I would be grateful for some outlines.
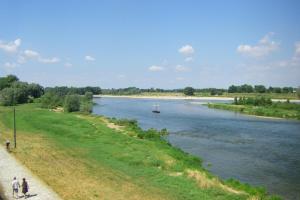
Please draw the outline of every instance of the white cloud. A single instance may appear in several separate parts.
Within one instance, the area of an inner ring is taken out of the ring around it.
[[[193,47],[190,45],[184,45],[186,46],[182,46],[178,51],[180,53],[184,55],[185,56],[189,56],[193,55],[195,51]]]
[[[7,69],[13,69],[18,65],[15,63],[6,62],[5,64],[4,62],[4,67]]]
[[[72,63],[67,62],[63,65],[66,67],[72,67],[73,66]]]
[[[177,72],[182,72],[190,70],[189,69],[189,68],[181,65],[177,65],[175,68],[176,73]]]
[[[91,56],[87,55],[86,57],[85,55],[85,60],[88,61],[95,61],[95,58]]]
[[[23,53],[26,58],[38,58],[39,57],[39,53],[35,51],[31,50],[25,50],[24,53]]]
[[[246,44],[239,45],[237,48],[238,53],[240,53],[244,55],[257,58],[266,56],[275,51],[279,48],[279,43],[276,42],[271,39],[271,38],[274,33],[268,33],[259,41],[257,45],[253,45],[253,46]]]
[[[193,57],[189,57],[185,58],[186,63],[187,62],[190,62],[194,60]]]
[[[38,60],[39,62],[47,64],[57,63],[61,60],[60,59],[56,57],[50,58],[44,58],[40,57]]]
[[[149,67],[148,70],[151,71],[155,72],[156,71],[163,71],[164,69],[164,67],[153,65]]]
[[[21,39],[19,38],[17,39],[16,40],[11,42],[5,43],[1,41],[0,42],[0,49],[4,50],[5,52],[12,53],[16,53],[18,50],[18,48],[21,44]]]

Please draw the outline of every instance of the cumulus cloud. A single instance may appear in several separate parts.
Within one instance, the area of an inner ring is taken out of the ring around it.
[[[38,52],[31,50],[25,50],[24,53],[23,53],[26,58],[38,58],[40,56]]]
[[[274,33],[268,33],[260,40],[259,40],[258,44],[254,45],[244,44],[239,45],[237,48],[237,52],[244,55],[257,58],[266,56],[275,51],[279,48],[279,43],[276,42],[272,40],[272,37]]]
[[[164,67],[153,65],[149,67],[148,70],[154,72],[159,71],[163,71],[164,69]]]
[[[88,61],[95,61],[95,58],[91,56],[87,55],[86,57],[85,55],[85,60]]]
[[[28,50],[23,51],[18,57],[18,63],[21,63],[19,64],[25,63],[28,59],[34,60],[41,63],[49,64],[56,63],[60,62],[60,59],[56,57],[49,58],[45,58],[41,56],[39,52],[27,49]]]
[[[14,41],[6,43],[1,41],[0,42],[0,49],[4,50],[6,52],[11,53],[15,53],[17,52],[19,47],[21,44],[21,39],[19,38]]]
[[[189,68],[181,65],[177,65],[175,68],[176,73],[177,72],[182,72],[190,70],[189,69]]]
[[[193,47],[190,45],[185,45],[181,47],[178,51],[180,53],[185,56],[189,56],[193,55],[195,51]]]
[[[16,67],[18,65],[16,63],[6,62],[5,64],[4,62],[4,67],[7,69],[12,69]]]
[[[56,57],[48,58],[42,58],[41,56],[38,60],[39,62],[47,64],[57,63],[61,60],[60,59]]]

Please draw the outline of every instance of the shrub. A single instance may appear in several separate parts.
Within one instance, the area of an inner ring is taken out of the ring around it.
[[[66,95],[64,102],[64,111],[68,112],[72,112],[79,111],[80,109],[80,96],[78,95]]]

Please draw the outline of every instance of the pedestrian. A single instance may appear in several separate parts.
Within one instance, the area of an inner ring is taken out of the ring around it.
[[[6,143],[6,147],[9,152],[9,150],[10,142],[7,138]]]
[[[14,198],[18,199],[19,198],[18,193],[20,186],[19,182],[16,178],[15,176],[12,182],[13,197]]]
[[[26,200],[27,196],[27,195],[29,188],[28,184],[25,178],[23,178],[22,187],[22,193],[23,193]]]

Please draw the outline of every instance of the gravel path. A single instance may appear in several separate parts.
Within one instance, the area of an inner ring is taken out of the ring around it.
[[[61,198],[52,190],[40,180],[35,176],[25,167],[21,164],[11,155],[4,148],[0,146],[0,185],[2,185],[3,194],[2,195],[9,200],[15,199],[12,196],[12,188],[11,184],[13,177],[17,177],[21,185],[21,180],[24,176],[26,178],[29,185],[29,192],[30,198],[26,198],[29,200],[61,200]],[[22,196],[21,192],[19,190],[19,195]],[[20,198],[24,200],[24,197]]]

